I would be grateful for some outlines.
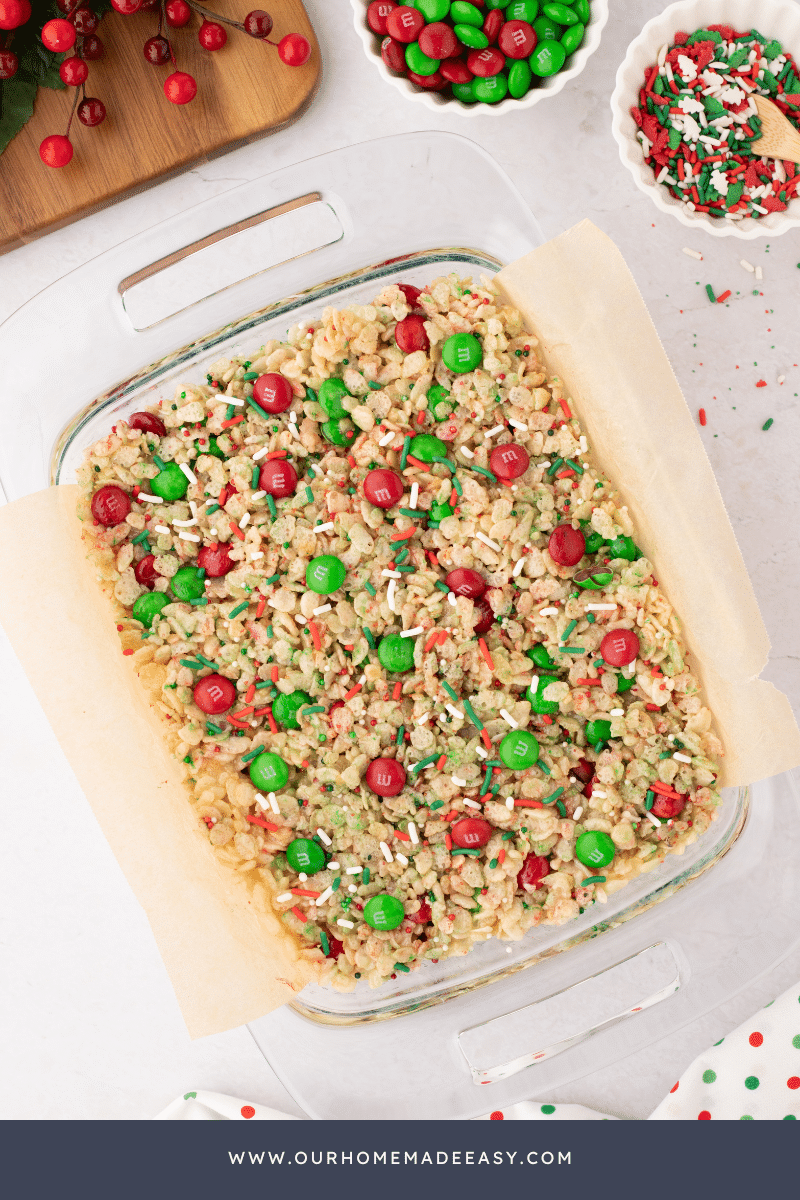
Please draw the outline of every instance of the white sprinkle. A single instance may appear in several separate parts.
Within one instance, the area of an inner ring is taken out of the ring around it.
[[[500,552],[502,548],[500,545],[489,538],[481,532],[476,532],[476,539],[481,541],[494,551]]]
[[[249,522],[250,518],[250,512],[245,512],[239,522],[239,528],[244,529]]]
[[[424,725],[428,720],[431,714],[429,713],[424,713],[421,717],[417,719],[416,724],[419,725]]]
[[[505,708],[501,708],[500,714],[503,718],[511,727],[515,729],[519,727],[519,723],[509,714]]]
[[[362,674],[358,680],[358,684],[362,687],[366,680],[366,678],[365,674]]]
[[[276,901],[280,903],[292,901],[294,898],[291,892],[286,892],[276,896]]]
[[[755,273],[755,267],[751,263],[746,260],[740,260],[740,265],[746,270],[751,273]]]
[[[411,629],[402,631],[399,636],[402,638],[414,637],[424,632],[424,627],[418,626]]]
[[[263,551],[255,551],[250,553],[250,561],[255,561],[265,556]]]
[[[577,822],[582,814],[583,810],[583,806],[579,806],[573,813],[573,820]]]
[[[308,878],[307,874],[303,872],[299,872],[298,879],[302,882],[306,882]]]
[[[245,402],[244,400],[225,395],[221,393],[219,393],[207,399],[216,400],[223,399],[227,402],[235,406],[243,406]]]
[[[191,484],[197,483],[197,479],[188,464],[183,463],[179,465],[181,470],[184,474]]]
[[[755,271],[755,276],[757,281],[761,281],[763,278],[763,271],[761,266],[756,266]],[[762,211],[767,211],[766,209]]]
[[[312,532],[314,533],[318,533],[329,530],[334,528],[334,522],[327,522],[313,527]]]
[[[336,923],[339,926],[350,929],[354,928],[354,922],[351,921],[344,918],[338,918]]]
[[[397,861],[401,863],[403,866],[407,866],[409,861],[407,857],[400,852],[396,852],[395,856]]]
[[[513,796],[509,796],[505,802],[506,806],[509,811],[513,811],[514,807],[514,801]]]
[[[519,559],[515,565],[512,572],[512,577],[517,577],[521,572],[523,568],[525,561],[525,557]]]
[[[702,262],[703,256],[700,252],[688,247],[683,247],[682,252],[686,255],[690,257]]]
[[[254,461],[258,461],[266,455],[269,451],[268,445],[265,445],[255,452],[252,457]]]
[[[608,794],[593,787],[592,794],[593,797],[606,798]]]
[[[190,534],[191,533],[180,532],[178,536],[181,539],[199,543],[201,539],[198,535]]]
[[[509,418],[508,424],[512,427],[525,433],[528,429],[528,426],[524,423]]]
[[[579,442],[579,449],[581,454],[585,454],[588,453],[588,443],[585,435],[581,435]]]
[[[355,866],[346,868],[345,873],[351,875],[359,874],[363,869],[361,866]]]
[[[330,603],[326,603],[317,607],[313,610],[313,615],[316,616],[320,615],[332,609],[332,605]]]
[[[157,525],[154,527],[157,532],[170,535],[171,531],[168,526],[161,525]]]
[[[321,476],[324,476],[324,471],[316,464],[312,462],[311,468],[315,473]]]
[[[661,183],[669,174],[669,168],[666,164],[661,170],[656,178],[656,182]]]
[[[691,757],[679,752],[675,752],[672,757],[676,760],[682,762],[691,764],[692,760]]]
[[[327,864],[327,869],[340,869],[340,865],[338,861],[331,860]]]
[[[271,807],[274,813],[280,814],[280,809],[277,802],[276,797],[274,792],[270,792],[268,795],[268,800]]]
[[[402,578],[402,573],[389,570],[390,569],[383,569],[381,573],[382,576],[394,580]]]
[[[451,606],[455,607],[457,603],[456,595],[451,591],[449,591],[447,597],[448,601]]]
[[[320,838],[326,845],[330,846],[332,843],[332,839],[328,836],[326,832],[319,827],[316,831]]]
[[[606,610],[611,611],[613,610],[618,606],[614,603],[586,603],[586,610]]]
[[[140,491],[135,499],[138,501],[142,501],[159,504],[164,504],[165,502],[163,498]]]
[[[609,711],[611,712],[608,714],[615,717],[624,716],[624,709],[620,708],[616,708]]]
[[[481,806],[478,802],[468,799],[464,799],[463,804],[468,807],[479,810]]]
[[[777,380],[778,385],[782,385],[785,381],[785,377],[784,375],[780,375]]]
[[[449,713],[457,718],[463,719],[464,713],[459,711],[457,708],[450,703],[446,703],[445,707]]]
[[[191,519],[186,521],[173,520],[173,525],[177,527],[188,527],[198,524],[196,517]]]
[[[262,499],[266,495],[266,491],[262,490],[253,493],[252,500],[254,501]]]
[[[467,781],[455,775],[451,776],[451,781],[457,786],[463,787],[466,786]]]
[[[488,754],[486,750],[481,746],[476,746],[476,752],[481,758],[486,759],[488,758]]]
[[[487,440],[488,439],[503,431],[504,427],[502,424],[494,427],[490,430],[485,433],[484,436]]]
[[[379,440],[378,445],[382,447],[387,445],[393,439],[395,435],[394,430],[387,433]]]
[[[386,842],[380,840],[379,845],[382,852],[387,863],[391,863],[393,860],[393,855]]]
[[[297,419],[297,414],[294,410],[289,413],[289,420],[292,424],[296,423]]]
[[[294,617],[295,621],[300,624],[303,625],[307,623],[307,619],[303,616],[297,613]]]
[[[218,536],[218,532],[216,528],[211,528],[209,532],[212,536],[216,537]]]
[[[646,817],[656,828],[660,828],[661,822],[648,811],[644,813]]]
[[[333,889],[330,885],[318,896],[314,902],[317,907],[320,907],[324,905],[333,893]]]
[[[466,446],[458,447],[465,457],[470,458],[474,458],[474,453],[471,449]]]
[[[394,605],[394,601],[396,585],[395,579],[391,577],[387,590],[387,602],[391,612],[397,615],[397,611]]]
[[[419,490],[419,486],[418,482],[413,482],[411,488],[409,502],[409,508],[413,510],[417,508],[417,502]]]
[[[356,893],[357,889],[356,885],[352,884],[348,885],[348,892],[352,893]]]
[[[419,838],[415,822],[409,821],[407,828],[412,844],[419,844]]]
[[[558,608],[554,607],[546,607],[539,610],[539,616],[545,616],[558,615]]]

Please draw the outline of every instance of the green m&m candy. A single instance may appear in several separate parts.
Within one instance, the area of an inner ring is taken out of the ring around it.
[[[209,439],[209,447],[203,452],[223,460],[226,456],[219,446],[215,435],[211,435]]]
[[[473,93],[471,83],[463,84],[451,84],[454,97],[464,103],[472,104],[476,102],[476,98]]]
[[[489,40],[486,34],[481,29],[469,24],[462,23],[454,26],[454,32],[459,41],[464,45],[472,49],[485,49],[489,44]]]
[[[589,22],[591,15],[590,0],[573,0],[569,6],[578,18],[579,22],[585,25]]]
[[[632,538],[628,536],[620,536],[609,543],[606,551],[609,559],[625,559],[631,561],[635,560],[639,556],[639,552]]]
[[[553,683],[560,682],[555,677],[543,676],[536,681],[536,686],[531,685],[527,690],[526,697],[531,704],[533,711],[538,714],[551,714],[559,712],[559,702],[543,700],[542,694],[546,687]]]
[[[315,874],[325,867],[325,855],[320,845],[312,839],[301,837],[291,841],[286,850],[286,858],[291,868],[298,873],[303,872],[309,874]]]
[[[507,21],[514,20],[522,20],[532,25],[539,11],[539,7],[538,0],[513,0],[506,8],[505,13]]]
[[[438,69],[441,61],[430,57],[421,50],[417,41],[406,46],[405,53],[405,61],[410,71],[421,76],[433,75]]]
[[[523,770],[535,764],[539,757],[539,744],[536,738],[530,733],[524,730],[514,730],[505,736],[499,744],[499,755],[504,764],[511,769],[518,770]]]
[[[386,670],[395,673],[402,673],[412,670],[414,665],[414,640],[410,638],[403,638],[398,633],[383,637],[378,646],[378,654],[379,660]]]
[[[441,21],[447,16],[450,10],[450,0],[413,0],[413,7],[420,11],[428,24]]]
[[[343,419],[332,419],[321,424],[320,428],[326,440],[337,446],[346,446],[351,442],[355,435],[355,427],[351,421]]]
[[[553,2],[543,4],[543,13],[552,20],[562,25],[569,26],[578,23],[579,18],[573,10],[568,6],[562,3]]]
[[[181,470],[177,463],[172,462],[167,464],[149,483],[149,487],[152,493],[159,496],[167,502],[171,502],[182,499],[187,493],[189,482],[186,476]]]
[[[425,463],[431,463],[436,457],[447,458],[448,446],[438,438],[431,434],[421,434],[412,438],[409,448],[409,453],[414,457]]]
[[[428,390],[427,397],[428,407],[437,422],[445,420],[453,410],[454,406],[450,394],[445,388],[437,384],[433,384]]]
[[[311,698],[304,691],[296,690],[288,694],[280,694],[273,703],[272,708],[273,718],[282,726],[289,729],[299,729],[297,714],[300,708],[311,703]]]
[[[636,678],[635,673],[628,677],[618,673],[617,678],[617,693],[621,694],[626,692],[632,688],[636,682]]]
[[[478,338],[472,334],[463,332],[452,335],[443,342],[442,353],[442,358],[447,368],[457,374],[461,374],[474,370],[481,364],[483,355],[482,347]],[[476,78],[473,82],[473,94],[480,98],[475,90]]]
[[[163,592],[152,591],[139,596],[134,603],[132,610],[132,617],[151,629],[153,619],[157,616],[166,605],[172,602],[169,596]]]
[[[532,80],[532,73],[527,61],[523,59],[514,61],[508,72],[508,91],[510,96],[514,98],[521,98],[530,88]]]
[[[346,569],[343,563],[334,555],[322,555],[316,557],[309,562],[306,571],[306,584],[309,589],[321,595],[328,595],[339,589],[345,581]]]
[[[430,513],[433,520],[437,522],[441,521],[446,517],[453,514],[454,510],[449,503],[434,503],[431,507]]]
[[[173,593],[179,600],[187,602],[203,596],[205,588],[205,573],[195,566],[187,565],[180,568],[172,578],[170,584]]]
[[[603,867],[611,863],[615,855],[615,848],[614,843],[610,835],[602,831],[587,831],[579,836],[575,845],[575,857],[584,865],[590,867]]]
[[[543,644],[539,643],[525,652],[538,667],[549,669],[557,669],[557,665],[550,657]]]
[[[585,32],[585,27],[581,22],[568,27],[560,40],[568,57],[571,55],[579,48],[583,40]]]
[[[454,24],[464,24],[473,26],[479,28],[483,26],[484,17],[479,8],[474,5],[463,0],[453,0],[450,7],[450,16]]]
[[[606,586],[613,581],[613,573],[604,566],[596,566],[588,568],[582,568],[573,575],[572,581],[582,589],[599,590]]]
[[[537,43],[547,40],[560,40],[564,31],[563,27],[555,23],[545,16],[541,16],[533,22],[533,27],[537,37]]]
[[[487,77],[475,77],[472,82],[473,94],[477,101],[485,103],[496,103],[504,99],[508,92],[508,82],[503,73]],[[471,337],[474,335],[464,334],[458,334],[453,337]],[[461,368],[461,371],[475,369],[472,367]]]
[[[594,554],[605,544],[605,540],[601,534],[596,531],[593,531],[585,537],[585,554]]]
[[[343,397],[350,395],[343,381],[338,378],[331,378],[324,381],[319,389],[318,400],[325,413],[331,418],[338,419],[348,415],[348,411],[342,402]]]
[[[274,791],[282,789],[288,781],[289,777],[288,767],[280,756],[272,752],[265,751],[258,755],[249,765],[249,775],[252,782],[260,791]]]
[[[364,907],[363,916],[366,923],[376,930],[389,931],[398,927],[403,921],[405,914],[404,906],[400,900],[387,894],[379,894],[369,899]]]
[[[611,723],[608,719],[597,718],[586,723],[585,732],[587,739],[592,745],[596,745],[609,739],[611,735]]]
[[[563,67],[566,57],[566,52],[560,41],[546,40],[538,44],[528,61],[532,72],[539,77],[548,77],[557,73]]]

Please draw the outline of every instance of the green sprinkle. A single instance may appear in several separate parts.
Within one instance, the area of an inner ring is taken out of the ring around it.
[[[474,710],[469,700],[465,698],[462,698],[462,703],[472,722],[479,731],[483,730],[484,727]]]
[[[409,555],[409,551],[407,547],[404,547],[399,553],[395,555],[395,563],[398,564],[403,563]]]
[[[206,729],[207,733],[213,736],[221,734],[223,732],[221,728],[216,726],[212,722],[208,721],[206,724]]]
[[[273,583],[278,582],[281,577],[280,574],[275,574],[265,580],[264,581],[264,585],[268,585]]]
[[[260,469],[258,465],[254,465],[251,478],[251,490],[257,490],[259,481]]]
[[[364,867],[362,874],[362,885],[368,885],[370,881],[370,870],[368,867]]]
[[[411,772],[415,773],[427,766],[437,761],[438,761],[438,755],[432,755],[414,764],[410,768]]]
[[[482,474],[490,479],[493,483],[497,483],[497,478],[491,471],[470,463],[468,465],[468,469]]]
[[[195,606],[206,606],[209,602],[206,597],[198,597],[190,600],[189,603]]]
[[[646,794],[645,803],[645,807],[648,812],[652,809],[655,797],[654,793],[652,791],[648,790]]]
[[[251,381],[258,378],[258,372],[251,371],[247,371],[242,377],[244,381]]]
[[[405,727],[402,723],[399,727],[395,736],[395,740],[397,744],[402,744],[405,731]]]
[[[457,693],[455,691],[446,681],[442,681],[442,686],[452,700],[457,701],[458,699]]]
[[[705,288],[707,294],[709,299],[712,303],[716,303],[716,297],[713,290],[712,286],[708,283]]]
[[[563,464],[564,460],[562,457],[557,457],[550,466],[547,471],[547,475],[550,476],[554,475],[561,465]]]
[[[483,852],[481,848],[473,849],[458,847],[454,847],[450,852],[454,855],[463,855],[480,856]]]
[[[166,465],[160,457],[156,455],[153,456],[153,461],[160,471],[164,470]]]
[[[596,619],[594,613],[587,613],[586,618],[587,622],[591,624],[595,623]]]
[[[419,510],[414,510],[403,508],[399,510],[401,514],[414,519],[424,519],[425,513]]]
[[[410,449],[411,441],[411,437],[406,435],[402,448],[400,466],[402,471],[406,468],[408,454]]]
[[[549,796],[543,799],[541,803],[546,804],[554,803],[558,798],[564,791],[564,787],[560,787]]]
[[[450,589],[444,581],[438,580],[434,585],[437,589],[442,591],[446,594],[449,594]]]
[[[489,867],[492,869],[496,868],[498,865],[498,860],[497,858],[493,858],[489,863]]]
[[[672,752],[668,750],[658,755],[660,760],[671,758]]]
[[[271,681],[267,680],[258,680],[255,684],[256,689],[260,689],[267,688],[272,686]]]
[[[241,760],[243,763],[248,762],[256,757],[266,750],[266,747],[262,745],[242,756]]]
[[[582,655],[587,653],[586,648],[578,647],[560,647],[559,649],[561,653],[577,654]]]
[[[406,964],[397,962],[394,965],[394,969],[406,973],[410,973],[410,968]]]
[[[502,834],[501,840],[506,841],[511,840],[515,835],[513,831],[509,831]]]
[[[313,503],[314,499],[312,490],[310,486],[306,486],[306,497],[308,504]]]
[[[566,817],[566,809],[564,803],[560,800],[556,801],[556,806],[562,818]]]
[[[330,953],[330,947],[326,932],[324,930],[320,930],[320,940],[323,951],[327,957]]]
[[[431,811],[435,811],[444,806],[444,801],[438,800],[429,804],[428,806]]]
[[[306,716],[318,712],[326,712],[325,706],[318,705],[320,706],[313,706],[302,709],[302,715]]]
[[[452,465],[447,458],[442,457],[438,456],[434,456],[432,459],[433,462],[439,463],[445,465],[450,472],[453,473],[454,469]]]
[[[577,625],[577,620],[573,619],[568,625],[564,631],[562,635],[560,640],[565,641],[570,635]]]
[[[249,397],[246,402],[263,419],[268,422],[273,418],[254,401]]]
[[[275,520],[277,517],[277,511],[274,499],[271,495],[268,494],[266,500],[267,498],[267,504],[271,515]]]
[[[226,420],[232,419],[235,413],[236,406],[229,403],[226,409]]]
[[[488,768],[486,771],[479,794],[481,796],[485,795],[488,791],[490,782],[492,775],[492,769]]]
[[[341,881],[341,876],[337,876],[334,880],[331,886],[332,886],[333,891],[337,891],[340,888],[342,880]]]
[[[582,475],[584,471],[581,465],[577,462],[575,460],[567,459],[566,464],[573,469],[579,474]]]
[[[591,884],[600,884],[606,882],[606,877],[600,876],[592,876],[586,878],[581,882],[581,886],[588,886]]]
[[[149,530],[145,530],[139,534],[132,539],[132,542],[135,544],[143,542],[148,539],[149,534]]]
[[[182,761],[191,765],[193,765],[193,761],[191,755],[187,755]]]
[[[549,777],[552,773],[551,769],[540,759],[536,765]]]
[[[218,670],[218,665],[214,662],[203,656],[198,653],[196,656],[197,660],[213,670],[216,671]]]
[[[408,565],[397,565],[395,569],[402,573],[415,572],[417,568],[410,564]]]
[[[216,502],[206,507],[206,514],[209,515],[219,510],[221,506]]]
[[[371,648],[375,649],[376,645],[374,636],[369,628],[365,626],[363,630],[365,636]]]
[[[181,665],[188,668],[192,670],[199,670],[204,668],[205,663],[198,662],[191,660],[185,660],[181,659],[179,661]]]
[[[376,594],[376,590],[370,582],[366,581],[364,585],[369,594],[374,597]]]
[[[268,635],[271,639],[273,636],[273,627],[272,625],[268,625],[267,630]],[[268,661],[272,661],[271,659]]]
[[[381,390],[383,385],[375,381],[367,381],[368,387],[372,390]]]
[[[454,472],[454,474],[452,482],[457,494],[459,497],[463,496],[463,490],[462,486],[459,481],[457,476]]]
[[[235,607],[228,615],[228,619],[231,620],[249,607],[249,601],[245,600]]]
[[[767,431],[772,426],[773,422],[773,418],[769,418],[762,426],[762,431]]]

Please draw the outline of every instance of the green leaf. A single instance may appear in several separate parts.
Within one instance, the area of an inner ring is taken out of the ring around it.
[[[32,116],[37,87],[35,82],[17,77],[4,81],[2,97],[2,113],[0,117],[0,155],[4,151],[9,142]]]
[[[56,56],[47,52],[43,46],[27,46],[20,56],[20,74],[29,79],[35,81],[38,85],[61,90],[65,89],[65,85],[59,75],[60,56]]]

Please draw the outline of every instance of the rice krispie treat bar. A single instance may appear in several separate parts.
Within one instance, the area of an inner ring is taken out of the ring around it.
[[[164,719],[165,737],[184,765],[190,800],[218,857],[252,882],[253,894],[276,911],[327,984],[346,989],[362,978],[372,985],[495,936],[518,941],[532,926],[568,922],[703,833],[716,814],[719,742],[686,657],[677,618],[637,544],[631,518],[595,462],[559,380],[547,377],[518,312],[502,303],[490,284],[449,275],[423,288],[388,284],[372,304],[334,310],[243,357],[216,362],[206,378],[124,421],[86,453],[81,514],[100,580],[117,601],[120,636]]]

